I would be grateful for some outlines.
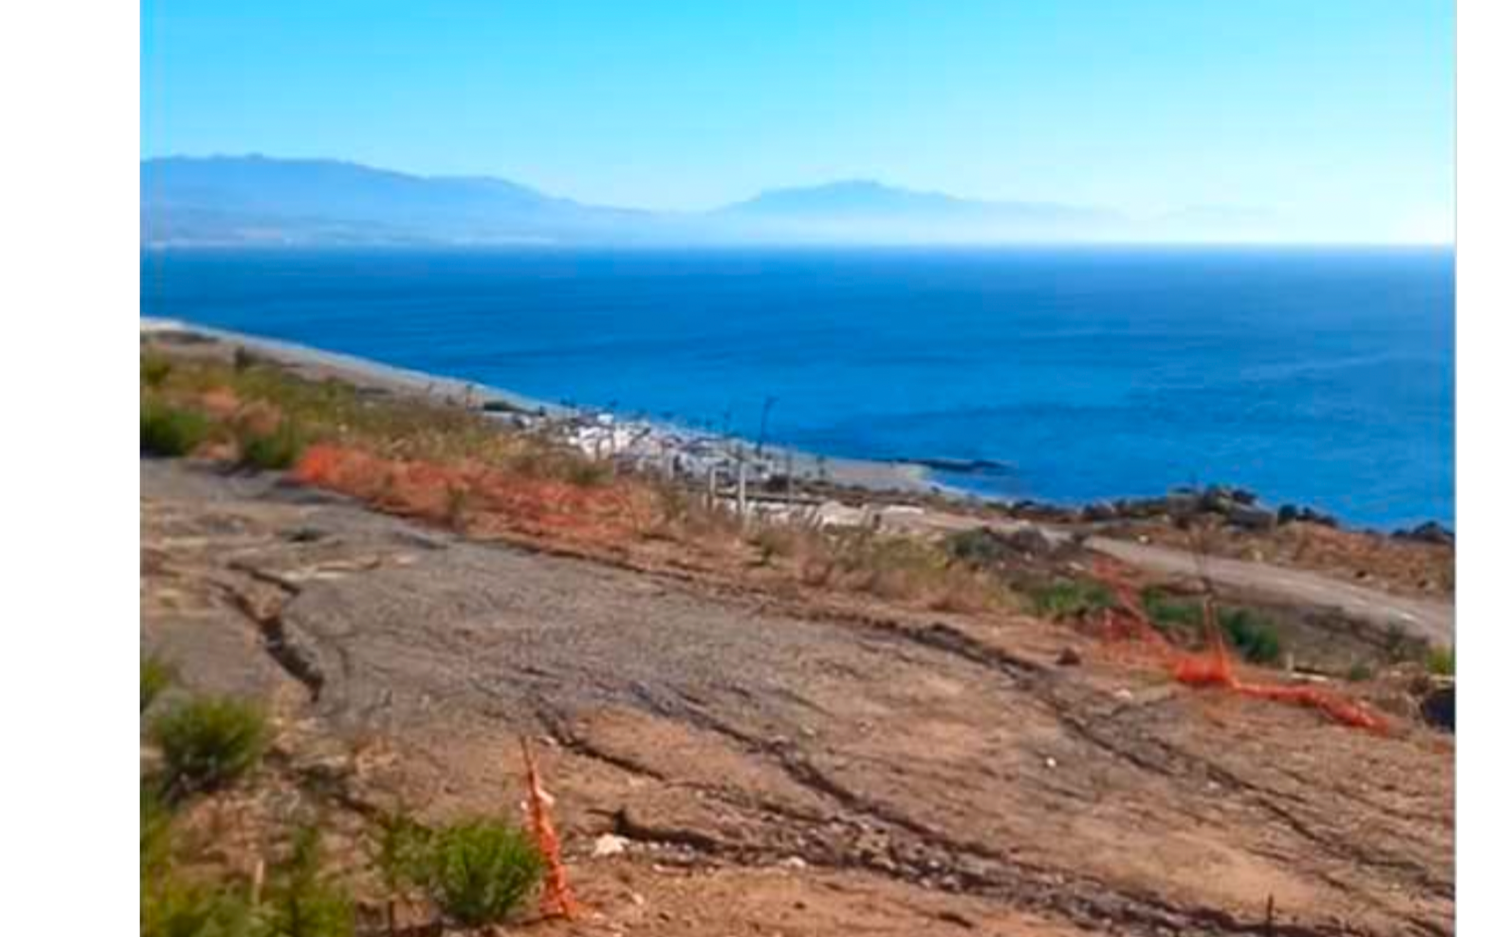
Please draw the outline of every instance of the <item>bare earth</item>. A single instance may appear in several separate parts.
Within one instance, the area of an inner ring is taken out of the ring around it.
[[[967,617],[819,606],[458,539],[259,475],[232,476],[186,462],[141,461],[142,643],[177,660],[189,685],[275,699],[289,762],[312,775],[332,738],[360,753],[333,771],[341,804],[403,802],[433,815],[517,809],[520,734],[551,739],[542,756],[586,918],[529,925],[535,931],[619,934],[1452,934],[1454,891],[1452,738],[1406,723],[1385,737],[1344,729],[1312,712],[1173,685],[1162,674],[1083,643],[1073,631],[1018,616]],[[604,832],[625,837],[623,854],[593,858],[590,848]],[[1081,667],[1055,663],[1068,646],[1082,651]]]

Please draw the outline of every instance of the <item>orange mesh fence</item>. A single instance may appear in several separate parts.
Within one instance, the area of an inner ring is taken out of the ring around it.
[[[564,917],[570,919],[576,918],[580,909],[569,883],[561,855],[561,844],[550,815],[551,796],[542,788],[536,763],[528,742],[523,737],[522,746],[527,775],[528,805],[534,839],[546,865],[541,906],[543,914]]]
[[[1317,710],[1343,725],[1383,733],[1390,727],[1387,721],[1344,696],[1316,687],[1242,683],[1235,674],[1231,656],[1218,625],[1212,602],[1205,596],[1203,615],[1206,649],[1198,654],[1184,654],[1171,645],[1154,627],[1145,611],[1137,589],[1124,578],[1124,572],[1117,563],[1101,559],[1096,563],[1095,574],[1114,594],[1119,607],[1105,611],[1105,631],[1113,636],[1142,639],[1161,654],[1177,682],[1193,687],[1218,687],[1246,696],[1303,706]]]
[[[643,512],[642,493],[626,486],[583,487],[555,479],[532,477],[476,464],[450,465],[382,457],[351,447],[322,443],[309,447],[292,473],[301,483],[332,490],[365,500],[391,512],[451,524],[461,520],[479,528],[494,526],[530,533],[606,540],[623,538],[633,530]]]
[[[1163,652],[1172,652],[1173,648],[1163,635],[1153,626],[1137,591],[1125,578],[1124,570],[1116,563],[1100,558],[1095,565],[1096,578],[1112,591],[1117,607],[1103,610],[1104,629],[1106,637],[1115,640],[1134,640],[1143,642],[1155,650]]]

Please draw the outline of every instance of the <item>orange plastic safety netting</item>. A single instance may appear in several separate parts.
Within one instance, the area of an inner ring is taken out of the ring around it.
[[[577,917],[580,907],[571,889],[561,855],[561,843],[549,813],[553,799],[541,786],[539,773],[529,742],[522,738],[522,748],[527,772],[528,806],[534,840],[545,862],[541,907],[543,914],[573,919]]]
[[[517,530],[524,533],[610,541],[627,536],[649,510],[640,491],[621,485],[586,487],[551,478],[531,476],[474,463],[441,464],[417,460],[392,459],[349,446],[321,443],[309,447],[293,470],[293,477],[303,483],[354,496],[391,512],[448,524],[462,523],[482,531],[486,527]]]
[[[1115,563],[1100,558],[1095,565],[1095,576],[1112,591],[1117,605],[1104,613],[1106,636],[1141,639],[1161,654],[1177,682],[1193,687],[1218,687],[1247,696],[1298,705],[1318,710],[1343,725],[1378,732],[1388,731],[1389,723],[1381,717],[1342,695],[1314,687],[1242,682],[1236,675],[1231,655],[1225,644],[1212,601],[1204,598],[1203,617],[1206,647],[1202,653],[1184,653],[1172,645],[1153,626],[1141,600],[1138,590],[1125,579],[1124,571]]]

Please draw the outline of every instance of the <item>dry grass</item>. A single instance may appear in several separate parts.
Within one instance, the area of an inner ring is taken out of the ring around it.
[[[165,359],[154,353],[143,359],[143,399],[188,424],[198,452],[262,468],[290,468],[300,481],[354,496],[382,509],[478,536],[520,535],[612,549],[654,541],[697,568],[743,568],[744,561],[784,583],[854,592],[941,611],[972,612],[1015,607],[1015,601],[992,573],[956,560],[935,541],[859,530],[826,531],[795,523],[744,522],[720,502],[709,503],[702,492],[665,478],[621,474],[609,463],[591,459],[541,432],[515,431],[464,407],[407,396],[369,393],[337,380],[311,381],[252,357],[236,363],[201,359]]]
[[[1014,607],[1007,588],[989,572],[956,562],[935,541],[917,537],[879,534],[867,529],[824,531],[790,525],[759,530],[751,539],[766,561],[783,558],[794,567],[798,580],[806,586],[864,593],[889,601],[912,604],[939,611],[971,613]]]

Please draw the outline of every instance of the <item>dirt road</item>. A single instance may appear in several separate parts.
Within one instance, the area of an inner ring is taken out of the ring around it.
[[[1454,602],[1399,596],[1307,570],[1219,557],[1199,558],[1184,550],[1100,536],[1087,536],[1083,542],[1088,548],[1114,557],[1140,569],[1168,575],[1205,576],[1219,586],[1251,592],[1291,604],[1331,608],[1380,628],[1395,627],[1438,644],[1452,645],[1455,632],[1455,609]],[[1051,526],[931,511],[890,513],[887,526],[955,531],[986,526],[1009,533],[1032,526],[1056,543],[1073,539],[1073,531]]]
[[[1333,726],[1311,712],[1173,686],[1158,674],[1098,652],[1066,629],[1017,617],[908,616],[886,609],[834,610],[803,597],[730,592],[501,546],[466,542],[259,476],[232,477],[178,463],[142,461],[142,642],[175,658],[190,683],[275,698],[290,738],[336,737],[387,752],[346,779],[365,798],[399,798],[435,815],[516,808],[517,736],[526,732],[552,739],[543,759],[590,918],[571,926],[581,933],[1189,934],[1262,933],[1270,903],[1278,935],[1453,933],[1453,768],[1451,740],[1409,725],[1384,738]],[[623,855],[590,858],[593,838],[608,831],[626,839]],[[1082,666],[1056,664],[1064,647],[1082,647]]]

